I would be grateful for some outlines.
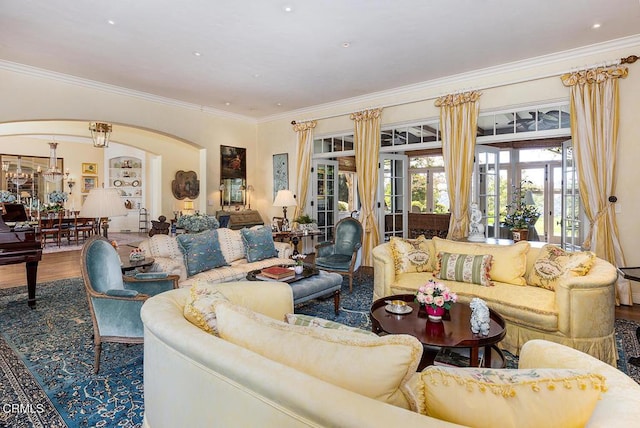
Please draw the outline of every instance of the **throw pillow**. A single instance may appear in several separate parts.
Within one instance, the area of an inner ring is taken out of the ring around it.
[[[437,268],[434,272],[434,276],[439,279],[478,284],[484,286],[492,286],[490,274],[493,258],[491,254],[479,255],[463,254],[440,252],[438,254],[438,264]]]
[[[273,240],[273,236],[270,228],[265,227],[261,227],[256,229],[250,229],[244,228],[240,230],[244,244],[247,261],[251,263],[252,262],[258,261],[278,256]]]
[[[401,388],[414,375],[422,354],[422,346],[416,338],[408,335],[396,334],[379,337],[372,337],[347,331],[313,328],[287,324],[270,318],[228,302],[220,302],[215,305],[219,334],[221,338],[277,362],[356,393],[391,404],[406,408],[410,406]]]
[[[227,264],[230,264],[234,261],[246,258],[245,257],[245,249],[243,240],[239,231],[226,228],[220,228],[218,231],[218,240]]]
[[[591,252],[568,252],[558,246],[547,244],[541,250],[529,274],[527,282],[530,285],[537,286],[551,290],[555,290],[556,285],[562,277],[571,276],[583,276],[587,274],[593,265],[596,255]]]
[[[525,241],[521,241],[511,245],[501,245],[478,243],[461,242],[434,237],[435,254],[442,252],[479,255],[488,254],[494,256],[490,273],[492,280],[505,283],[517,285],[527,285],[524,276],[526,272],[526,256],[530,246],[529,242]]]
[[[185,318],[190,322],[205,331],[214,335],[218,335],[216,315],[214,307],[215,303],[219,301],[225,301],[229,300],[219,291],[208,287],[201,287],[195,283],[190,289],[190,294],[185,304],[183,312]]]
[[[393,257],[396,275],[403,273],[423,272],[432,271],[433,269],[432,263],[434,251],[432,242],[422,235],[416,239],[405,239],[394,237],[391,238],[390,244]]]
[[[606,391],[605,378],[600,375],[573,369],[506,369],[460,368],[436,366],[429,366],[419,374],[418,382],[413,382],[412,399],[416,399],[417,411],[435,418],[467,426],[482,427],[516,427],[520,428],[549,427],[582,427],[586,425],[602,393]]]
[[[188,276],[192,276],[198,273],[215,268],[227,265],[220,247],[217,237],[217,230],[209,230],[199,233],[188,233],[179,235],[177,238],[178,243],[183,254]]]
[[[322,318],[301,314],[288,313],[285,316],[287,324],[320,328],[334,329],[352,332],[377,337],[377,335],[371,331],[349,326]]]

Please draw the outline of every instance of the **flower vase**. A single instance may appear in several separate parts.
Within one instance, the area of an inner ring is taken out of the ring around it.
[[[444,307],[432,306],[433,305],[428,305],[426,306],[426,310],[428,317],[428,319],[435,322],[438,322],[442,320],[442,316],[444,315],[446,311]]]
[[[303,265],[295,265],[294,268],[294,272],[299,275],[303,273],[304,267]]]

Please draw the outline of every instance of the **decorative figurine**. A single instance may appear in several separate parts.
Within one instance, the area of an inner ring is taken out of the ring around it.
[[[471,216],[470,231],[469,235],[467,239],[474,242],[485,241],[484,230],[484,226],[482,223],[482,214],[478,207],[477,203],[471,203]]]
[[[490,314],[489,309],[484,300],[477,298],[473,298],[470,303],[470,305],[472,312],[470,320],[471,325],[471,329],[474,334],[479,334],[486,337],[489,333],[490,327]]]

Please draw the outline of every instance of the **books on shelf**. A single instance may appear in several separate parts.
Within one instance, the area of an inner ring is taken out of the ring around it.
[[[289,279],[295,277],[295,273],[293,270],[286,267],[276,266],[266,268],[262,269],[259,275],[266,278],[274,280],[280,280]]]
[[[434,359],[434,365],[456,367],[470,367],[470,348],[441,348]],[[484,347],[479,347],[479,354],[480,366],[483,366],[484,352]]]

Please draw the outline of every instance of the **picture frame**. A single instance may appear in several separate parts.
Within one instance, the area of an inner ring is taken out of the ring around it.
[[[88,174],[97,175],[98,171],[97,167],[97,163],[82,163],[82,174]]]
[[[82,176],[82,193],[89,193],[90,190],[96,188],[98,184],[98,178],[95,176]]]
[[[273,154],[273,196],[275,200],[276,195],[279,190],[285,190],[289,188],[288,177],[288,153],[283,153],[279,154]]]
[[[220,146],[221,170],[221,181],[228,179],[239,179],[246,180],[246,149],[229,146]]]

